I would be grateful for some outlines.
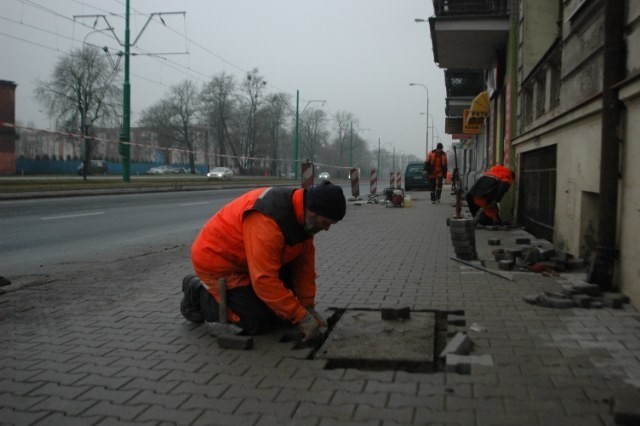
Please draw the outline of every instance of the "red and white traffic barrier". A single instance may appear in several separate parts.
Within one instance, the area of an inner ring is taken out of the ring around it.
[[[392,172],[390,174],[390,188],[394,188],[395,186],[395,174],[396,173]]]
[[[376,194],[377,192],[377,170],[375,169],[371,169],[370,178],[370,194]]]
[[[396,172],[396,178],[397,188],[402,188],[402,181],[401,172]]]
[[[357,199],[360,197],[359,186],[359,169],[355,168],[351,168],[350,170],[350,174],[351,188],[352,196]]]

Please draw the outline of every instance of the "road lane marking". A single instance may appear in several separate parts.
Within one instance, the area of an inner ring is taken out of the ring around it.
[[[188,206],[201,205],[208,204],[211,202],[207,201],[202,201],[204,202],[200,202],[184,203],[178,205],[180,206]]]
[[[41,220],[51,220],[64,219],[81,217],[88,216],[101,215],[105,213],[103,212],[92,212],[88,213],[76,214],[70,215],[54,216],[46,217],[42,217]]]

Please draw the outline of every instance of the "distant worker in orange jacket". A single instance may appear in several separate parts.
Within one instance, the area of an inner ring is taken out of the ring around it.
[[[515,175],[513,171],[506,167],[501,165],[495,165],[481,176],[467,193],[466,197],[471,215],[476,219],[476,222],[482,225],[488,225],[501,224],[502,222],[500,217],[498,204],[513,183]]]
[[[225,278],[227,285],[227,319],[242,328],[244,334],[259,334],[280,323],[296,323],[305,339],[316,338],[327,323],[315,309],[316,283],[314,235],[323,230],[327,230],[343,218],[346,211],[346,201],[341,187],[325,181],[307,190],[281,187],[263,188],[250,191],[224,206],[204,225],[191,248],[192,263],[197,276],[187,275],[183,280],[183,298],[181,302],[181,312],[186,319],[195,323],[210,323],[219,321],[218,279]]]
[[[431,200],[433,204],[440,202],[443,184],[443,180],[447,175],[447,156],[443,149],[443,143],[438,143],[435,150],[430,151],[425,162],[425,168],[429,181],[429,185],[431,189]]]

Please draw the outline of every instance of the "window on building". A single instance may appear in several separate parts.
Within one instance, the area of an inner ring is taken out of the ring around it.
[[[522,115],[522,122],[523,128],[530,124],[533,120],[533,88],[530,86],[526,86],[523,91]]]
[[[546,94],[546,79],[544,73],[540,73],[542,74],[536,79],[536,85],[535,83],[536,91],[535,102],[536,106],[535,111],[535,118],[539,118],[545,114]]]
[[[559,107],[560,101],[561,72],[560,66],[559,62],[552,62],[550,65],[549,75],[550,97],[550,104],[549,109],[552,110]]]

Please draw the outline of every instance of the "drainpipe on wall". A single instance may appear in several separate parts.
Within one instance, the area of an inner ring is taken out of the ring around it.
[[[602,110],[601,152],[600,177],[600,191],[598,203],[598,226],[596,252],[589,269],[587,280],[591,283],[596,283],[604,290],[612,290],[614,286],[614,270],[617,253],[616,243],[618,207],[619,163],[620,129],[623,107],[618,98],[618,90],[613,86],[624,79],[626,62],[624,32],[625,22],[625,2],[618,0],[604,0],[604,40],[603,71]]]

